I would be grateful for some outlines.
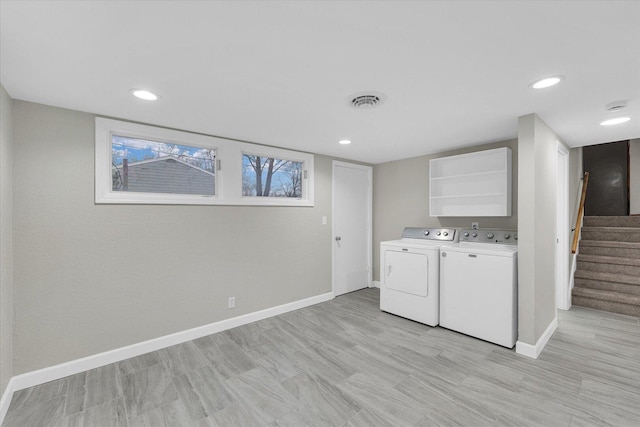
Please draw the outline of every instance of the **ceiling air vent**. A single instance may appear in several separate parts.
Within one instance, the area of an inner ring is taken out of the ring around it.
[[[369,109],[375,107],[380,104],[385,100],[384,95],[378,93],[374,93],[368,92],[366,93],[361,93],[353,95],[350,102],[351,106],[358,109]]]
[[[623,100],[619,101],[616,101],[609,104],[605,107],[607,111],[612,112],[616,112],[621,110],[627,107],[627,102]]]

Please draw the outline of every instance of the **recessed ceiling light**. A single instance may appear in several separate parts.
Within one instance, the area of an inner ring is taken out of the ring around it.
[[[339,141],[339,144],[346,145],[350,144],[351,142],[350,140],[344,139]]]
[[[530,84],[531,87],[535,89],[540,89],[549,87],[553,86],[557,84],[565,78],[564,76],[558,75],[557,76],[553,76],[544,78],[536,81]]]
[[[612,119],[606,120],[600,123],[600,125],[604,126],[608,126],[620,124],[624,123],[629,121],[631,119],[628,117],[619,117]]]
[[[146,90],[136,89],[132,89],[130,92],[137,98],[149,101],[153,101],[158,100],[159,96],[151,92]]]

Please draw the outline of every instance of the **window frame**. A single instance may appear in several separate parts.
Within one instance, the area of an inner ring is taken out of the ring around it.
[[[113,184],[109,188],[111,193],[116,194],[124,193],[130,195],[139,194],[144,195],[141,197],[152,199],[151,195],[160,195],[161,197],[171,196],[169,197],[177,196],[184,199],[187,196],[192,196],[193,198],[208,197],[215,197],[218,193],[218,186],[216,161],[213,166],[214,185],[213,194],[209,195],[205,194],[175,193],[150,192],[134,191],[117,191],[113,190]],[[217,159],[218,150],[217,147],[208,147],[202,146],[203,144],[193,145],[184,142],[178,144],[178,141],[173,141],[165,139],[161,140],[157,138],[153,139],[136,135],[125,134],[122,132],[110,132],[109,143],[110,152],[112,153],[113,147],[113,136],[121,137],[133,139],[138,139],[152,142],[170,144],[175,144],[194,148],[198,148],[214,150]],[[149,159],[133,163],[149,162]],[[189,164],[178,159],[175,160],[187,164]],[[159,160],[160,158],[152,160]]]
[[[105,118],[95,117],[95,204],[157,204],[180,205],[241,205],[264,206],[314,206],[314,158],[313,154],[232,140],[187,132]],[[113,135],[216,150],[215,185],[215,195],[203,195],[122,191],[112,191],[112,139]],[[242,162],[244,153],[299,162],[303,162],[303,170],[306,175],[302,182],[302,198],[242,196]]]
[[[298,163],[302,163],[301,197],[297,198],[277,196],[246,196],[242,194],[242,186],[240,190],[241,197],[246,200],[252,200],[255,204],[265,199],[270,200],[286,199],[291,200],[305,200],[305,195],[309,192],[308,183],[308,170],[305,168],[306,164],[304,156],[296,156],[297,153],[287,150],[275,149],[259,150],[263,147],[257,147],[253,146],[251,151],[246,150],[242,150],[240,161],[242,166],[244,163],[244,156],[258,156],[264,158],[271,158]],[[304,177],[306,171],[307,178]]]

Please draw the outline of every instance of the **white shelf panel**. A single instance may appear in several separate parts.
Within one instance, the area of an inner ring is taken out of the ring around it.
[[[498,174],[494,173],[488,174],[475,174],[468,176],[459,176],[456,179],[432,180],[430,184],[430,193],[431,197],[457,196],[464,195],[476,195],[500,193],[507,193],[506,182],[506,177],[505,170]]]
[[[430,216],[462,216],[466,217],[489,216],[511,216],[512,166],[512,153],[508,147],[430,160],[429,166]]]
[[[493,217],[502,216],[507,216],[507,210],[505,205],[506,195],[497,195],[493,196],[485,195],[472,197],[458,197],[452,198],[432,199],[430,216],[455,216],[478,217],[489,216]]]
[[[467,198],[497,197],[496,196],[506,197],[506,193],[486,193],[484,194],[465,194],[461,195],[441,196],[435,196],[430,198],[435,199],[446,199]]]
[[[444,177],[465,174],[471,174],[501,170],[505,170],[507,166],[507,157],[504,152],[509,149],[508,147],[491,150],[487,150],[442,158],[434,159],[430,162],[430,172],[432,177]]]
[[[503,170],[499,170],[480,172],[465,174],[461,174],[445,176],[431,176],[430,179],[434,181],[447,180],[453,180],[462,179],[462,180],[470,178],[481,177],[486,175],[488,176],[493,175],[504,174],[506,170],[502,169]]]

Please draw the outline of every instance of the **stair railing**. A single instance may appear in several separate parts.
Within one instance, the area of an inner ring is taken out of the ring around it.
[[[584,206],[589,177],[589,172],[584,172],[583,180],[583,184],[580,202],[576,221],[576,225],[574,230],[574,234],[571,252],[572,254],[576,254],[578,244],[579,236],[581,228],[584,209]]]

